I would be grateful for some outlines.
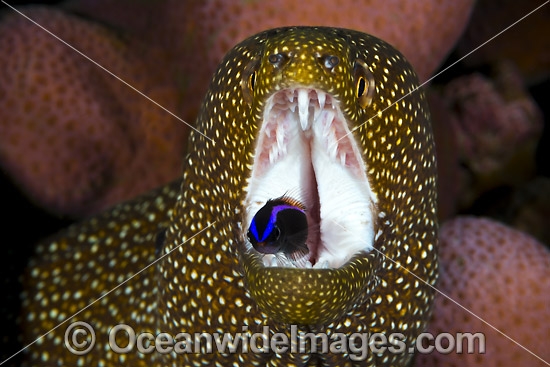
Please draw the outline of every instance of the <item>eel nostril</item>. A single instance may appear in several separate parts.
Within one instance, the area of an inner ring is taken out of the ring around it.
[[[289,59],[289,55],[284,53],[278,53],[276,54],[272,54],[268,56],[268,60],[273,66],[278,67],[279,67],[285,64]]]
[[[339,58],[336,56],[332,55],[328,55],[324,57],[324,65],[327,69],[331,69],[335,67],[339,62]]]
[[[316,54],[317,59],[319,64],[323,67],[329,71],[334,71],[334,69],[339,63],[339,57],[334,55],[326,55]]]
[[[270,63],[275,64],[279,62],[282,57],[282,55],[278,54],[271,54],[268,59]]]

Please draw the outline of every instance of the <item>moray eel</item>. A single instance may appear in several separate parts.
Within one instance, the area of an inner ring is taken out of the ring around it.
[[[88,322],[96,331],[96,346],[86,355],[73,355],[63,344],[66,323],[26,349],[31,365],[201,365],[240,366],[261,365],[284,366],[406,366],[414,355],[405,351],[391,353],[388,349],[365,353],[315,350],[320,341],[306,342],[304,350],[267,350],[263,353],[208,351],[209,343],[186,343],[199,353],[115,353],[108,346],[109,329],[122,322],[132,327],[136,334],[166,332],[170,334],[203,332],[251,335],[269,326],[269,337],[277,332],[324,333],[330,338],[355,333],[401,333],[407,350],[426,326],[434,296],[431,287],[437,279],[436,166],[428,107],[412,67],[396,49],[378,38],[348,29],[293,27],[265,31],[243,41],[227,54],[215,73],[195,124],[212,141],[197,133],[190,134],[182,179],[70,228],[40,245],[26,277],[24,328],[26,341],[31,342],[102,295],[106,295],[71,319]],[[310,228],[306,243],[308,250],[298,262],[283,253],[276,256],[255,251],[246,235],[253,217],[266,203],[290,192],[299,192]],[[127,344],[128,338],[117,334],[115,339]]]

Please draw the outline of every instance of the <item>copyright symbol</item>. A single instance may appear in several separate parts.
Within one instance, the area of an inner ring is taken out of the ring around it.
[[[91,326],[85,322],[79,321],[71,324],[66,330],[64,338],[65,345],[68,350],[72,353],[76,355],[83,355],[87,353],[92,349],[95,344],[96,340],[95,332]]]

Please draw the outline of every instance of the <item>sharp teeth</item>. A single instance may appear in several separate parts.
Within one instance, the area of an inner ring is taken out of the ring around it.
[[[296,104],[294,103],[289,106],[290,110],[294,113],[295,112]]]
[[[324,122],[323,134],[326,138],[328,155],[332,160],[336,160],[337,156],[338,146],[338,142],[336,138],[335,131],[332,122],[335,116],[335,114],[331,111],[326,111],[326,119],[322,122]]]
[[[327,269],[329,268],[329,264],[328,260],[324,262],[321,267],[323,269]]]
[[[329,157],[334,161],[337,158],[338,144],[336,137],[333,130],[331,129],[330,128],[327,137],[327,148]]]
[[[338,145],[338,144],[335,138],[334,139],[334,135],[331,134],[332,138],[328,140],[330,141],[328,149],[329,149],[329,155],[332,160],[335,160],[337,155]]]
[[[315,106],[313,107],[315,110],[315,114],[313,116],[313,120],[316,121],[323,111],[323,109]]]
[[[326,98],[326,94],[322,91],[318,91],[317,95],[319,103],[319,106],[321,110],[324,108]]]
[[[327,123],[329,117],[330,119],[331,117],[330,115],[333,113],[330,111],[326,111],[324,114],[322,124],[323,128],[322,129],[322,137],[327,137],[330,132],[330,123]]]
[[[309,129],[308,122],[309,98],[309,94],[308,90],[304,89],[299,89],[298,92],[298,103],[300,123],[303,131]]]
[[[346,160],[346,153],[342,151],[340,154],[340,162],[342,166],[345,166]]]
[[[276,256],[272,256],[271,261],[271,265],[272,267],[276,267],[278,264],[277,265],[277,260]]]
[[[330,121],[332,121],[333,116],[333,112],[329,110],[322,110],[320,114],[319,121],[320,122],[315,125],[319,126],[319,130],[317,130],[318,134],[319,132],[322,134],[319,136],[324,138],[328,136],[327,135],[329,131],[330,125]]]
[[[288,90],[287,95],[288,100],[291,104],[294,100],[294,91],[292,90],[293,91],[289,91]]]
[[[282,125],[281,123],[277,125],[276,135],[277,145],[277,146],[280,151],[283,147],[284,143],[284,130],[283,123]]]
[[[330,110],[326,112],[325,119],[325,125],[327,128],[331,126],[333,121],[335,117],[335,113],[332,111]]]
[[[312,268],[312,263],[308,260],[307,262],[306,260],[305,267],[306,268]]]
[[[319,106],[320,107],[314,106],[315,109],[314,120],[317,121],[319,116],[320,116],[322,111],[323,111],[325,105],[326,95],[324,92],[320,91],[319,90],[317,94],[318,98]]]
[[[277,157],[277,155],[276,146],[273,146],[269,153],[270,164],[274,164],[273,163]]]

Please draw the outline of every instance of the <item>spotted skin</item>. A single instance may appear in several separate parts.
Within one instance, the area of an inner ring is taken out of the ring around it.
[[[418,85],[417,77],[402,55],[385,42],[363,33],[342,29],[297,27],[270,30],[249,38],[231,50],[221,63],[213,78],[198,117],[196,127],[216,142],[191,133],[180,195],[175,201],[177,183],[119,207],[108,213],[71,228],[41,247],[29,271],[26,307],[26,339],[31,340],[153,260],[157,250],[160,256],[173,252],[77,317],[97,326],[98,344],[87,356],[73,356],[60,345],[61,330],[51,333],[28,353],[33,365],[43,364],[44,355],[67,364],[77,363],[113,366],[122,363],[129,365],[175,365],[368,366],[404,366],[410,363],[413,354],[370,353],[363,361],[355,361],[349,354],[293,353],[183,354],[121,355],[104,351],[108,328],[123,321],[139,330],[160,331],[176,334],[180,332],[242,332],[244,325],[250,333],[261,332],[262,326],[270,326],[270,332],[289,332],[289,322],[296,322],[300,331],[350,334],[354,332],[401,332],[408,348],[426,327],[433,298],[432,290],[385,257],[391,258],[433,285],[437,278],[437,246],[435,157],[429,114],[423,93],[418,91],[391,105]],[[339,269],[263,268],[258,255],[244,250],[246,228],[242,224],[244,188],[252,166],[256,137],[262,122],[261,117],[266,99],[277,90],[298,86],[307,86],[325,90],[341,103],[343,112],[363,154],[372,188],[378,197],[375,251],[360,253]],[[375,90],[370,105],[363,109],[356,99],[353,71],[355,59],[363,60],[374,77]],[[250,99],[244,96],[241,80],[251,64],[256,72],[255,87]],[[277,69],[268,61],[269,55],[287,51],[294,55],[285,68]],[[329,72],[318,61],[317,53],[339,56],[339,64]],[[156,233],[165,228],[164,240],[159,249]],[[141,225],[132,226],[136,219]]]

